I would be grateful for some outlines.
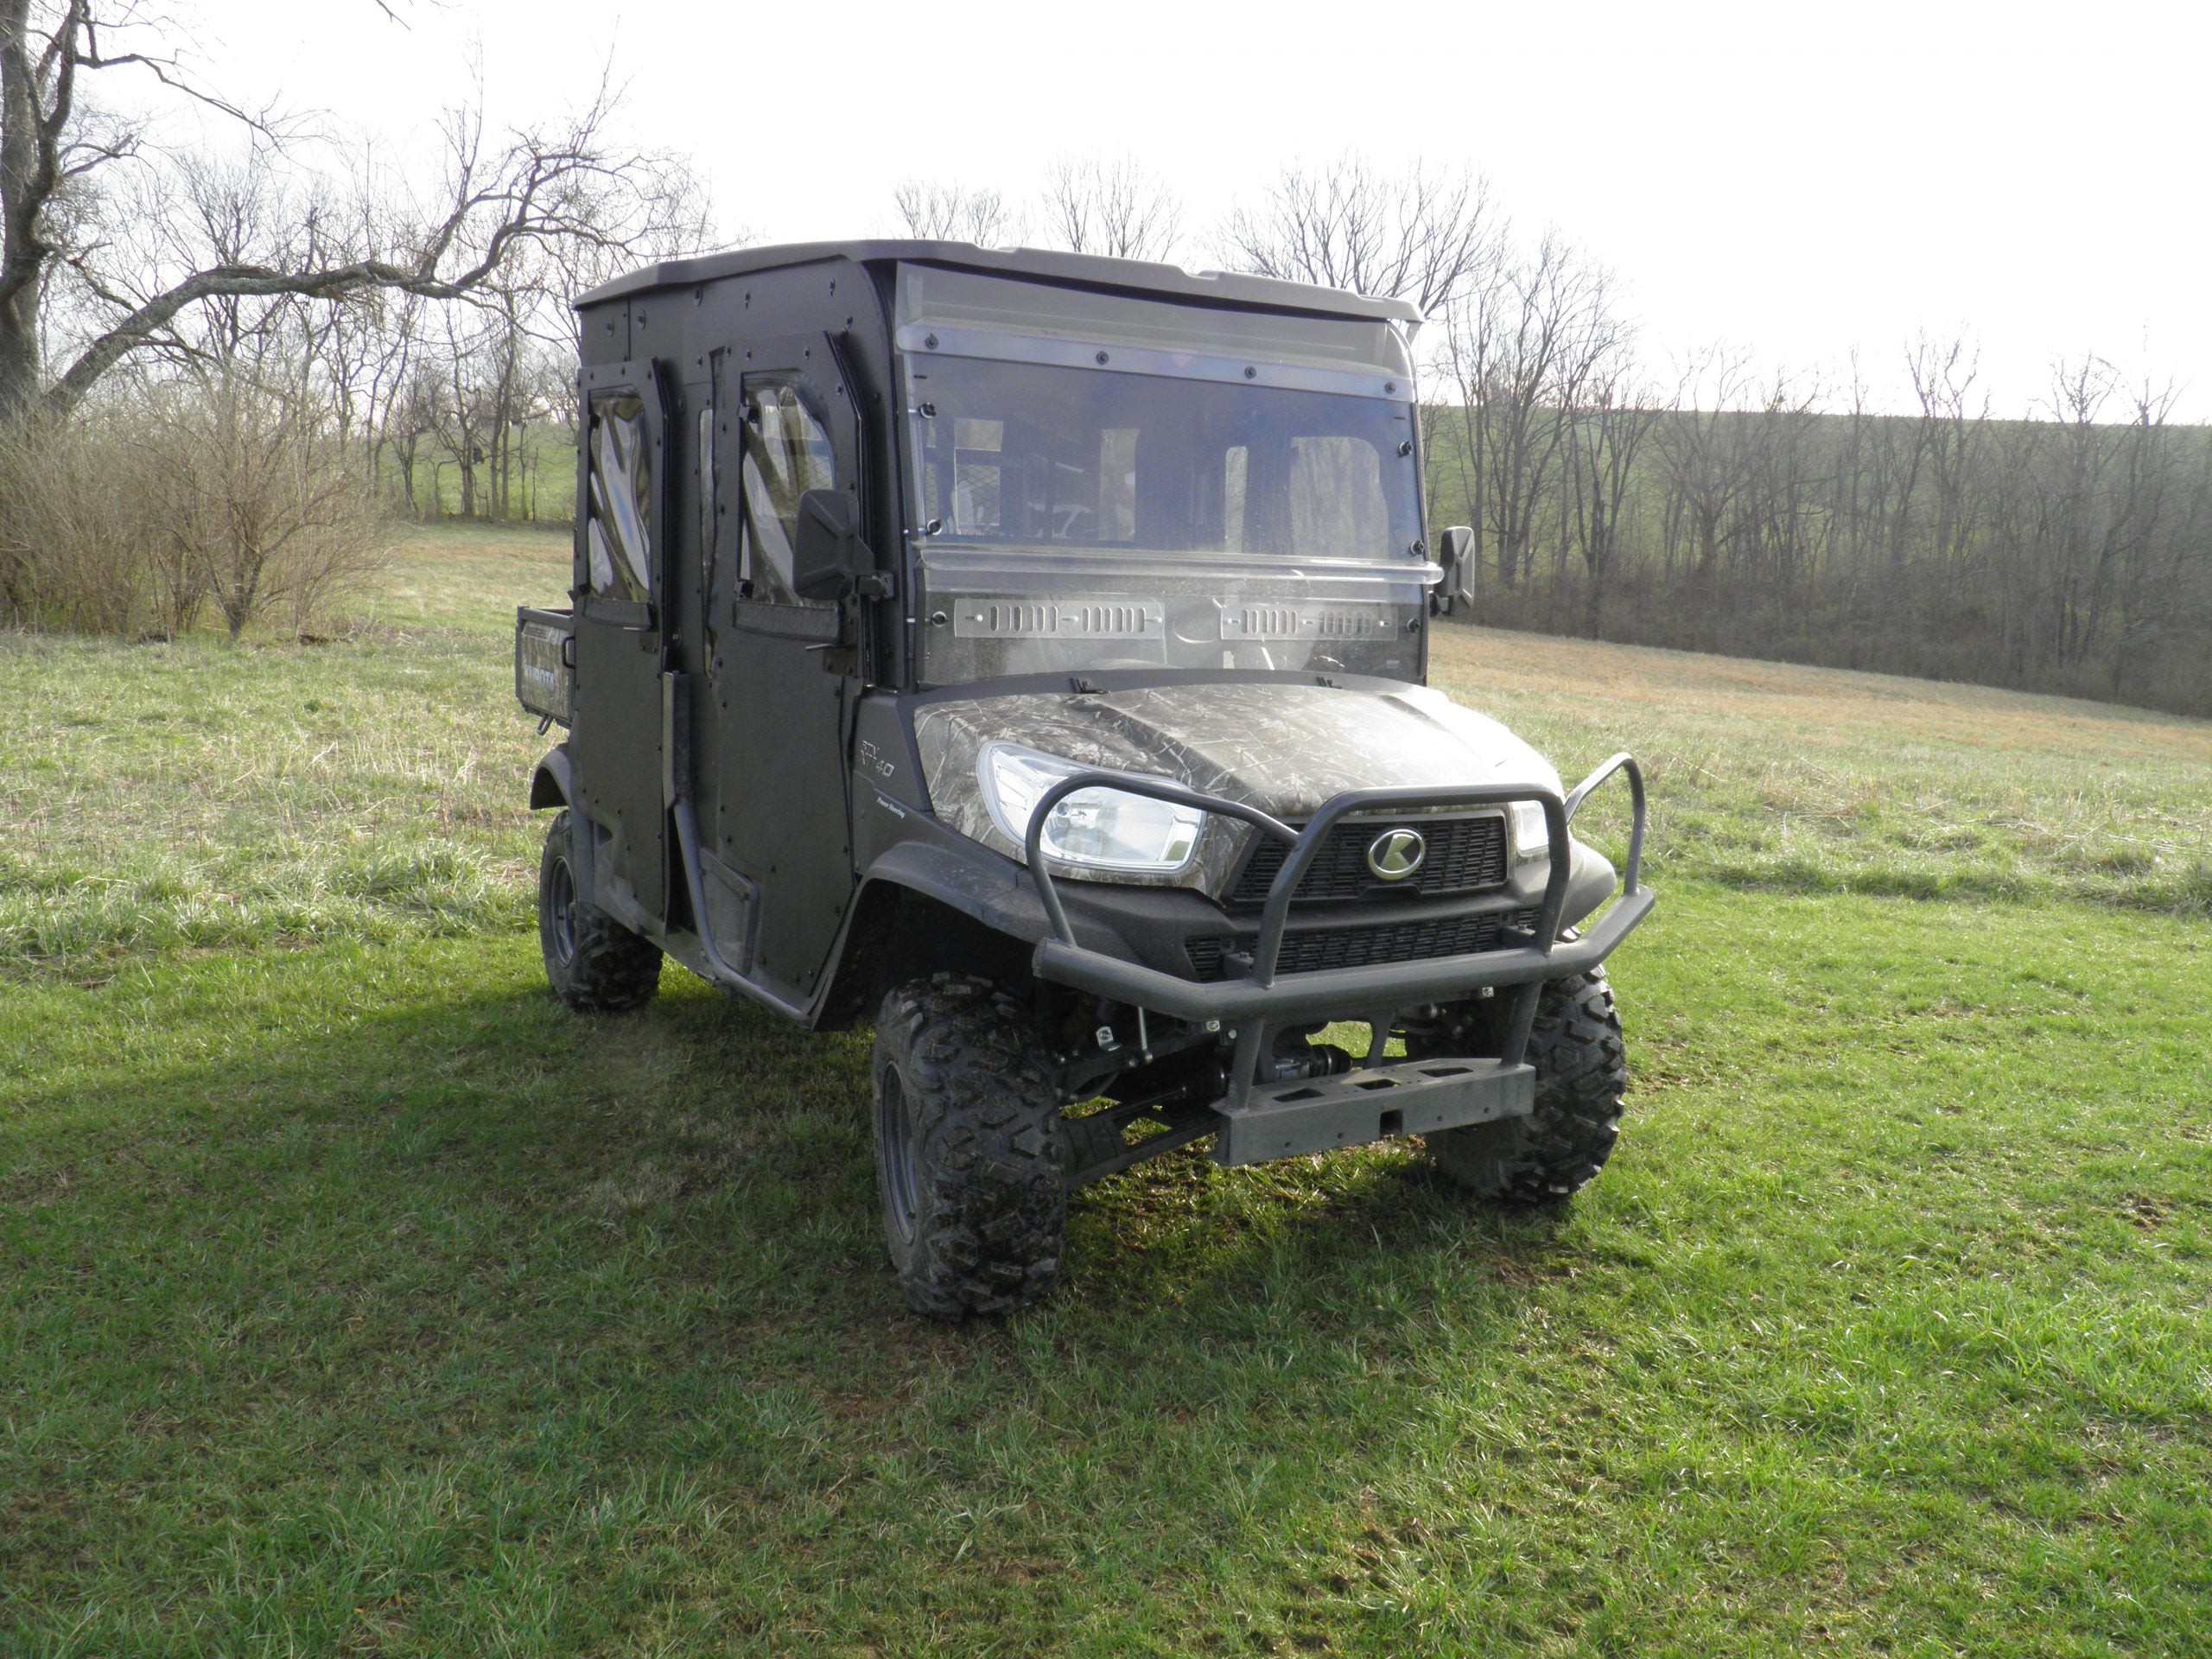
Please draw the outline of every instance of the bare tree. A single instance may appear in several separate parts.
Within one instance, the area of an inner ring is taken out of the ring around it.
[[[907,235],[918,238],[967,241],[981,246],[1002,246],[1020,240],[1022,218],[995,189],[909,179],[900,183],[894,191],[893,202]]]
[[[1738,499],[1738,529],[1730,541],[1745,589],[1767,609],[1768,625],[1785,633],[1804,615],[1803,590],[1812,577],[1828,501],[1827,449],[1819,408],[1821,393],[1817,378],[1801,379],[1779,368],[1759,395],[1758,417],[1739,423],[1743,489]]]
[[[589,220],[589,234],[540,239],[505,276],[505,281],[533,295],[528,330],[541,340],[565,344],[572,358],[580,345],[581,320],[569,301],[643,263],[687,258],[715,248],[741,246],[753,238],[743,229],[726,233],[717,226],[715,203],[696,171],[678,157],[658,154],[637,157],[620,180],[620,189],[597,191],[579,213]]]
[[[1487,181],[1469,170],[1417,167],[1388,175],[1353,153],[1316,167],[1294,166],[1279,176],[1259,204],[1236,207],[1213,234],[1215,255],[1225,266],[1266,276],[1410,300],[1426,313],[1446,317],[1447,339],[1463,347],[1469,378],[1481,378],[1482,342],[1452,326],[1468,294],[1494,283],[1504,256],[1504,227],[1490,200]],[[1484,435],[1472,419],[1472,400],[1449,416],[1424,411],[1433,491],[1440,477],[1435,464],[1448,454],[1457,461],[1477,535],[1473,563],[1459,576],[1478,607],[1488,467]]]
[[[1554,487],[1566,485],[1560,464],[1575,410],[1600,367],[1625,351],[1625,333],[1611,309],[1608,275],[1556,235],[1547,235],[1529,254],[1492,265],[1447,314],[1446,347],[1471,429],[1484,524],[1501,582],[1510,589],[1524,575],[1533,560],[1540,514]],[[1563,560],[1568,514],[1561,511],[1560,543]],[[1476,557],[1482,558],[1485,541],[1478,539]]]
[[[356,349],[347,350],[348,335],[334,330],[333,353],[343,353],[327,371],[334,380],[341,379],[354,388],[362,410],[358,422],[370,477],[382,480],[405,424],[401,414],[421,353],[426,301],[416,296],[389,289],[350,307],[334,309],[334,315],[352,327]],[[413,507],[411,454],[402,476],[402,494]]]
[[[159,534],[175,550],[178,563],[203,572],[207,591],[234,639],[270,606],[282,606],[295,633],[303,632],[329,597],[380,563],[385,532],[369,511],[369,497],[315,404],[219,372],[164,388],[146,431],[165,486]]]
[[[1737,505],[1747,482],[1744,442],[1744,417],[1738,406],[1749,378],[1748,359],[1716,346],[1694,355],[1682,369],[1675,397],[1675,414],[1664,426],[1657,447],[1670,524],[1686,524],[1696,538],[1690,582],[1693,591],[1709,594],[1719,577],[1722,553],[1738,524]]]
[[[1170,186],[1127,156],[1108,161],[1061,157],[1050,168],[1043,207],[1052,234],[1071,251],[1134,259],[1164,260],[1172,253],[1181,224],[1181,207]]]
[[[444,385],[426,342],[410,340],[406,366],[381,415],[376,454],[379,466],[387,462],[397,470],[406,510],[418,517],[435,516],[436,498],[434,493],[428,508],[419,494],[418,479],[423,440],[436,438]]]
[[[65,416],[120,362],[174,342],[181,318],[228,301],[289,297],[330,302],[385,288],[442,300],[469,296],[497,274],[517,250],[547,242],[599,238],[605,199],[632,183],[648,159],[614,149],[607,132],[613,101],[606,86],[575,118],[487,142],[480,113],[456,112],[445,125],[446,170],[439,206],[428,212],[377,221],[378,234],[353,243],[334,233],[333,215],[315,214],[273,248],[149,274],[111,267],[99,243],[69,238],[70,207],[111,170],[138,154],[137,134],[86,118],[84,77],[124,69],[140,71],[230,113],[270,142],[276,126],[192,86],[162,48],[168,20],[127,0],[0,0],[0,415],[19,417],[35,407]],[[49,380],[42,327],[58,272],[66,271],[84,312],[64,363]]]
[[[2128,392],[2111,363],[2093,356],[2055,365],[2049,413],[2058,429],[2056,444],[2048,446],[2031,484],[2037,506],[2032,565],[2038,577],[2037,650],[2064,668],[2079,667],[2099,643],[2129,568],[2143,562],[2153,546],[2169,485],[2164,439],[2175,395],[2171,386]],[[2116,397],[2132,407],[2125,422],[2107,422],[2101,417]]]
[[[168,558],[146,510],[145,493],[134,487],[146,470],[143,422],[134,418],[70,425],[32,420],[0,428],[0,618],[11,626],[55,626],[93,632],[125,633],[149,618],[160,632],[188,624],[205,594],[201,574]]]
[[[488,464],[499,416],[499,385],[507,378],[508,340],[495,313],[448,308],[441,315],[442,338],[434,344],[438,374],[428,410],[429,433],[442,454],[451,460],[459,472],[459,516],[472,518],[492,504],[480,492],[480,475]],[[433,512],[443,512],[442,494],[433,493]]]
[[[1990,406],[1986,393],[1976,393],[1979,359],[1962,335],[1938,341],[1923,334],[1908,351],[1908,369],[1922,412],[1921,427],[1926,440],[1938,492],[1932,554],[1939,567],[1960,563],[1974,533],[1974,505],[1970,483],[1979,472],[1979,451],[1986,439]]]
[[[1567,449],[1573,500],[1573,528],[1589,586],[1583,623],[1592,638],[1601,632],[1605,601],[1624,550],[1624,519],[1634,502],[1639,454],[1662,413],[1659,399],[1633,384],[1634,365],[1624,351],[1617,353],[1592,378],[1584,406],[1572,412]]]
[[[1257,274],[1410,300],[1428,313],[1448,305],[1494,256],[1497,229],[1486,179],[1465,168],[1443,168],[1418,164],[1399,174],[1383,174],[1357,155],[1348,154],[1317,167],[1291,167],[1281,175],[1258,207],[1236,208],[1216,236],[1224,264]]]
[[[1856,376],[1846,409],[1828,413],[1817,378],[1754,371],[1748,355],[1714,348],[1689,359],[1668,408],[1634,395],[1625,346],[1599,356],[1579,379],[1570,365],[1516,407],[1516,374],[1544,350],[1522,351],[1511,265],[1446,315],[1459,374],[1471,402],[1423,410],[1432,461],[1450,456],[1456,437],[1493,546],[1515,515],[1505,493],[1516,421],[1558,451],[1522,520],[1556,539],[1548,561],[1517,560],[1518,583],[1487,593],[1483,614],[1504,625],[1599,632],[1626,639],[2125,698],[2187,713],[2212,714],[2212,429],[2176,426],[2171,387],[2127,378],[2094,357],[2061,365],[2047,399],[2018,419],[1993,418],[1967,346],[1923,338],[1905,354],[1919,410],[1884,413]],[[1637,602],[1605,609],[1611,594],[1625,592]]]
[[[548,410],[538,367],[555,354],[573,365],[577,344],[571,295],[639,261],[695,254],[712,239],[711,204],[686,172],[658,157],[642,157],[618,181],[581,175],[564,188],[566,236],[516,240],[480,282],[460,297],[370,285],[332,299],[292,294],[217,294],[181,312],[149,336],[132,361],[148,373],[199,372],[217,363],[251,376],[251,362],[265,356],[304,373],[334,416],[340,444],[359,442],[363,477],[378,478],[387,457],[398,461],[397,492],[416,508],[415,453],[420,438],[467,440],[465,450],[447,452],[463,474],[462,512],[517,517],[516,484],[532,465],[532,420]],[[209,266],[301,269],[326,264],[391,238],[397,192],[366,175],[351,194],[332,202],[293,168],[283,148],[263,140],[220,162],[188,154],[162,167],[136,169],[116,195],[118,231],[104,251],[107,302],[133,305],[190,271]],[[436,367],[429,377],[410,372],[424,361]],[[466,362],[453,351],[454,339],[467,342]],[[483,251],[467,246],[455,257],[473,260]]]
[[[207,605],[217,607],[233,639],[274,607],[294,633],[304,632],[336,595],[382,563],[389,530],[353,465],[359,453],[340,442],[321,396],[267,353],[249,365],[215,363],[141,386],[121,376],[103,387],[66,423],[34,415],[0,429],[0,597],[12,622],[124,634],[149,631],[170,638],[187,630]]]

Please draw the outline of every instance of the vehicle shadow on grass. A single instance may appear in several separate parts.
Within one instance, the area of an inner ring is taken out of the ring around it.
[[[420,988],[308,1033],[237,1014],[204,1061],[135,1071],[126,1106],[100,1076],[40,1089],[16,1116],[0,1189],[0,1269],[22,1293],[25,1407],[73,1423],[62,1438],[132,1444],[140,1471],[171,1425],[179,1446],[290,1446],[313,1467],[327,1438],[406,1459],[560,1443],[590,1459],[731,1455],[728,1435],[774,1438],[760,1401],[871,1444],[905,1440],[937,1416],[992,1411],[1009,1370],[1074,1394],[1142,1373],[1157,1406],[1218,1397],[1256,1353],[1324,1392],[1363,1373],[1362,1349],[1401,1339],[1412,1318],[1475,1342],[1509,1337],[1529,1287],[1571,1266],[1576,1247],[1554,1220],[1503,1222],[1468,1206],[1408,1150],[1383,1150],[1225,1173],[1188,1149],[1076,1196],[1065,1281],[1047,1304],[1013,1319],[944,1326],[907,1315],[882,1256],[867,1130],[867,1033],[810,1036],[684,982],[638,1014],[580,1020],[504,969],[495,985],[447,998]]]
[[[1446,1350],[1510,1349],[1529,1294],[1573,1262],[1574,1241],[1548,1223],[1503,1224],[1467,1209],[1406,1152],[1362,1154],[1228,1173],[1187,1150],[1077,1196],[1065,1281],[1046,1304],[1011,1319],[945,1326],[907,1314],[883,1258],[866,1126],[867,1033],[809,1037],[671,976],[660,1001],[636,1014],[584,1020],[553,1003],[522,950],[463,943],[387,953],[397,985],[359,982],[374,953],[181,969],[166,989],[67,993],[79,1018],[114,1028],[61,1044],[112,1061],[63,1066],[35,1053],[0,1120],[0,1336],[12,1433],[0,1441],[0,1572],[31,1607],[128,1606],[144,1584],[237,1646],[334,1636],[404,1580],[417,1608],[474,1583],[498,1605],[552,1605],[560,1573],[622,1561],[636,1537],[685,1538],[704,1585],[780,1576],[799,1604],[848,1593],[831,1536],[898,1538],[957,1562],[953,1516],[1034,1514],[1046,1533],[1113,1504],[1143,1548],[1170,1513],[1211,1536],[1250,1503],[1254,1444],[1297,1461],[1282,1495],[1368,1482],[1436,1402],[1432,1363]],[[134,1057],[130,1027],[156,1025],[164,1063]],[[1001,1593],[979,1554],[976,1594]]]
[[[850,1326],[861,1343],[877,1328],[958,1336],[988,1345],[1003,1322],[981,1319],[955,1331],[906,1314],[884,1255],[874,1181],[868,1109],[870,1031],[813,1035],[686,983],[683,991],[626,1020],[580,1023],[597,1099],[590,1175],[568,1189],[567,1202],[624,1225],[664,1225],[696,1243],[702,1272],[728,1274],[734,1256],[775,1267],[756,1294]],[[1201,1146],[1185,1148],[1071,1197],[1068,1250],[1058,1290],[1024,1319],[1049,1321],[1058,1340],[1086,1346],[1086,1335],[1157,1353],[1157,1344],[1210,1338],[1255,1315],[1346,1329],[1388,1325],[1390,1308],[1484,1280],[1504,1295],[1563,1271],[1577,1253],[1563,1212],[1502,1213],[1477,1205],[1432,1169],[1415,1144],[1400,1143],[1249,1169],[1220,1170]],[[543,999],[526,990],[519,1007],[535,1011]]]

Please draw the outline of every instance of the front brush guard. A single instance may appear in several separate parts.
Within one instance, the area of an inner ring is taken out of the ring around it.
[[[1058,781],[1039,798],[1027,825],[1025,855],[1052,933],[1036,945],[1033,969],[1039,978],[1232,1034],[1236,1046],[1215,1156],[1234,1164],[1529,1111],[1533,1104],[1533,1074],[1523,1060],[1542,984],[1597,967],[1649,912],[1655,896],[1640,880],[1647,812],[1643,778],[1632,755],[1615,754],[1567,794],[1516,786],[1353,790],[1331,798],[1300,831],[1256,809],[1151,776],[1096,769]],[[1277,966],[1295,892],[1337,823],[1353,814],[1510,805],[1535,801],[1544,811],[1550,866],[1534,939],[1529,944],[1474,954],[1278,976]],[[1078,944],[1041,845],[1050,812],[1071,793],[1104,786],[1233,818],[1291,844],[1265,899],[1249,977],[1212,982],[1187,980]],[[1571,872],[1569,824],[1588,795],[1618,772],[1628,777],[1634,815],[1620,895],[1600,919],[1574,941],[1559,938]],[[1460,1000],[1488,988],[1515,992],[1500,1054],[1444,1075],[1434,1062],[1383,1066],[1382,1048],[1401,1009]],[[1362,1072],[1332,1084],[1266,1083],[1260,1074],[1279,1027],[1346,1018],[1371,1028]]]

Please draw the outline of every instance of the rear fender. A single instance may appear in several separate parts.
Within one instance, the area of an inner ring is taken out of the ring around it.
[[[575,798],[571,760],[565,743],[552,749],[539,761],[531,776],[528,804],[533,810],[571,806]]]

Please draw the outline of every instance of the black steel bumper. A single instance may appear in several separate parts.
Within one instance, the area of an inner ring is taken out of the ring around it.
[[[1649,912],[1655,895],[1641,881],[1641,854],[1646,827],[1646,798],[1639,766],[1625,752],[1605,762],[1566,796],[1516,787],[1481,786],[1443,791],[1402,788],[1349,791],[1328,801],[1301,832],[1255,809],[1152,777],[1103,771],[1085,772],[1055,785],[1039,800],[1027,830],[1027,861],[1052,931],[1036,948],[1033,969],[1039,977],[1183,1020],[1241,1024],[1257,1019],[1286,1023],[1458,1000],[1484,989],[1531,985],[1587,969],[1602,962]],[[1509,805],[1531,800],[1543,807],[1552,856],[1533,944],[1480,953],[1280,976],[1276,968],[1296,889],[1336,823],[1350,815],[1402,810]],[[1266,899],[1249,977],[1199,982],[1078,945],[1040,845],[1044,826],[1052,810],[1068,795],[1095,786],[1107,786],[1236,818],[1292,844]],[[1573,942],[1558,938],[1571,875],[1568,827],[1585,798],[1618,772],[1629,778],[1634,817],[1621,891],[1605,914]]]

